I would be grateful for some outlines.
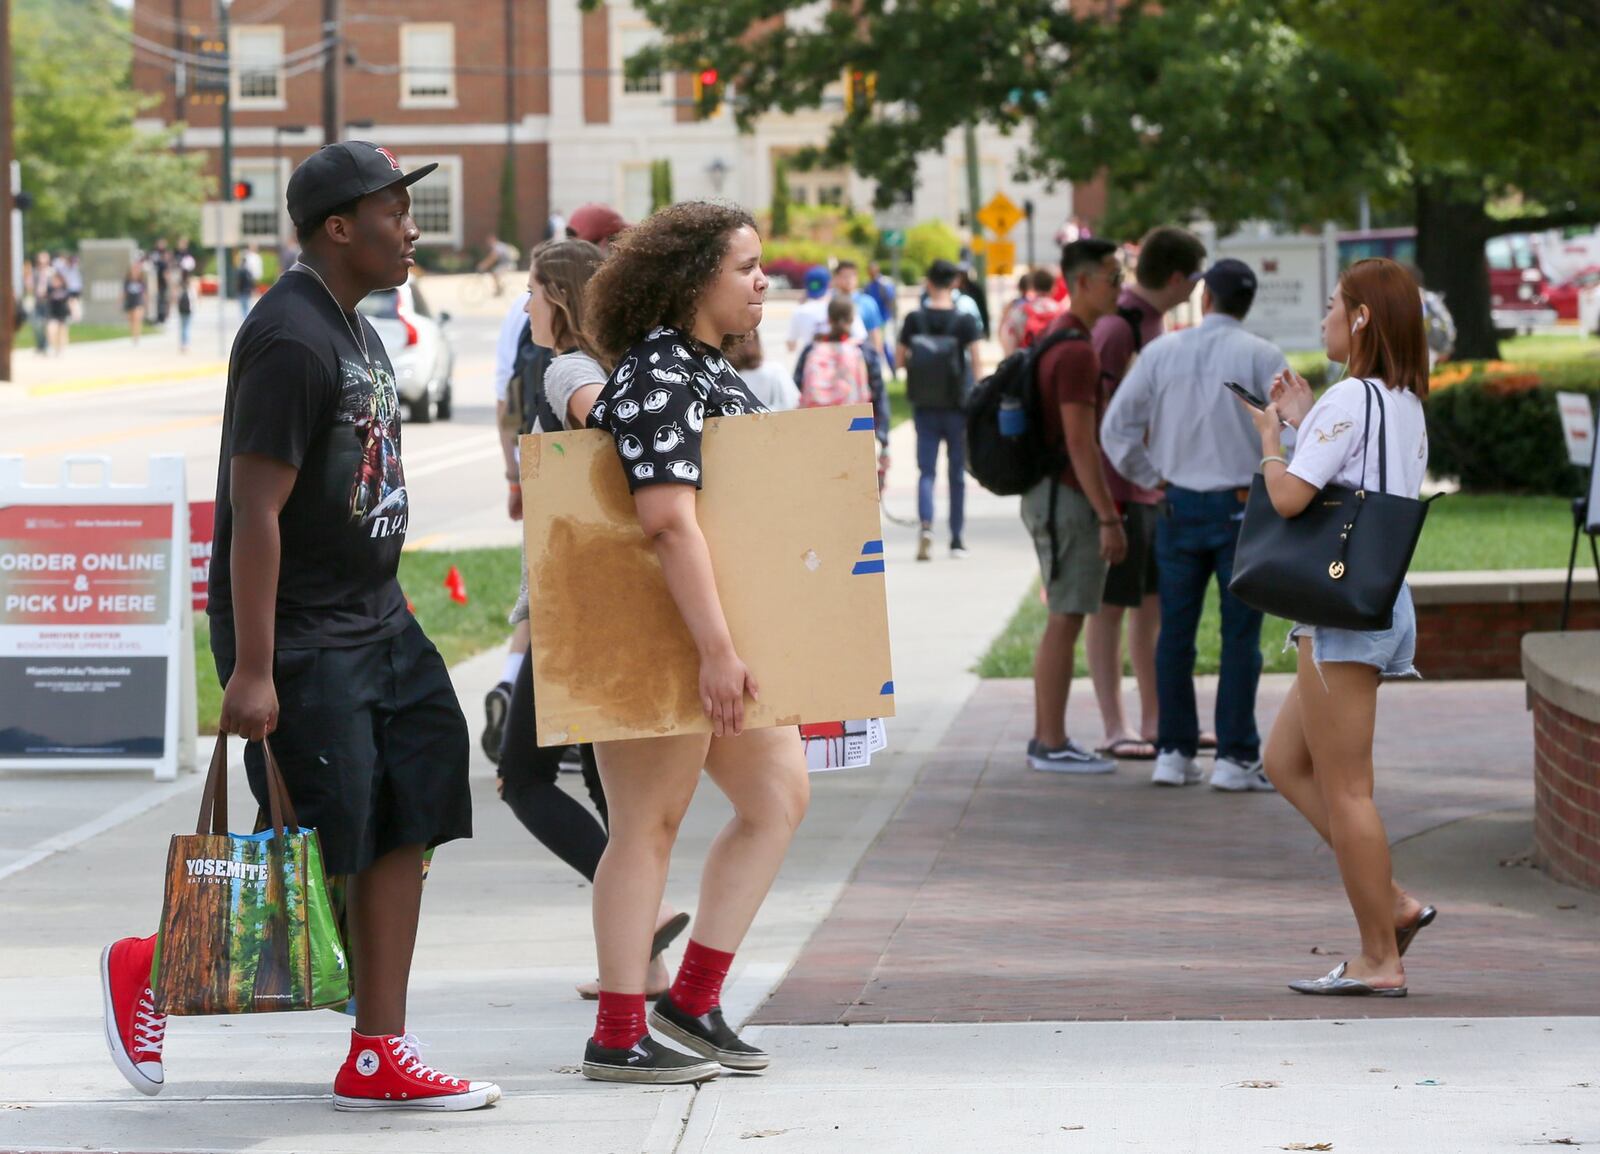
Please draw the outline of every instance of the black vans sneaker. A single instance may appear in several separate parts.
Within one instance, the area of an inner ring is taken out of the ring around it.
[[[481,748],[492,763],[499,764],[505,728],[514,687],[508,682],[502,681],[494,686],[486,695],[484,702],[485,714],[485,725],[481,738]]]
[[[717,1077],[723,1069],[718,1062],[685,1054],[662,1046],[647,1034],[629,1049],[603,1048],[591,1037],[587,1044],[581,1073],[591,1080],[652,1084],[675,1084],[694,1083]]]
[[[699,1016],[692,1016],[674,1004],[670,992],[658,998],[649,1017],[649,1025],[667,1038],[698,1054],[711,1059],[732,1070],[749,1072],[760,1071],[768,1067],[771,1059],[767,1053],[742,1041],[726,1023],[720,1005]]]

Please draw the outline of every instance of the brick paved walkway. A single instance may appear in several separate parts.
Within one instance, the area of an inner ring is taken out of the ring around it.
[[[755,1021],[785,1023],[1540,1015],[1600,1013],[1600,927],[1594,898],[1515,869],[1512,902],[1461,881],[1471,872],[1456,861],[1428,871],[1430,888],[1416,895],[1441,907],[1440,922],[1422,933],[1407,959],[1412,996],[1404,1000],[1313,999],[1285,990],[1285,979],[1323,974],[1340,960],[1312,950],[1353,952],[1359,944],[1331,854],[1292,808],[1275,794],[1225,795],[1201,786],[1174,792],[1148,785],[1148,763],[1126,763],[1114,777],[1074,778],[1029,771],[1021,754],[1031,730],[1031,683],[986,682],[976,691],[896,815],[863,859],[842,897]],[[1531,807],[1531,727],[1520,682],[1402,684],[1383,690],[1378,741],[1379,804],[1394,842],[1476,815]],[[1100,731],[1087,684],[1075,686],[1071,731],[1091,738]],[[1291,679],[1277,676],[1263,683],[1260,717],[1270,721]],[[1209,716],[1209,691],[1202,690],[1202,717]],[[1494,850],[1468,845],[1477,859]]]

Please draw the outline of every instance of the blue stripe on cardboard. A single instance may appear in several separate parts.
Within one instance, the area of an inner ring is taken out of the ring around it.
[[[884,683],[880,691],[880,695],[893,695],[895,691],[894,688],[894,682],[891,680]]]
[[[861,561],[856,563],[852,571],[852,575],[883,573],[885,569],[885,562],[881,559],[868,561]]]
[[[875,431],[875,423],[873,417],[858,417],[853,419],[849,427],[848,431]]]
[[[873,540],[864,544],[861,552],[863,556],[882,554],[884,551],[882,540]]]

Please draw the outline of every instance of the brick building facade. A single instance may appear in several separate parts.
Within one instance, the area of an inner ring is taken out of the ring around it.
[[[423,246],[439,252],[479,251],[499,218],[503,168],[513,166],[518,235],[508,238],[525,250],[541,237],[548,215],[592,200],[612,204],[631,220],[649,211],[651,163],[669,161],[676,198],[722,196],[763,211],[770,201],[776,162],[824,139],[843,99],[828,98],[822,108],[763,118],[752,133],[740,134],[728,110],[702,121],[692,113],[690,77],[684,73],[626,79],[623,62],[660,35],[629,3],[611,3],[585,13],[573,0],[338,0],[335,33],[341,42],[339,138],[367,137],[391,149],[405,165],[436,160],[442,167],[412,190]],[[325,0],[232,0],[233,179],[252,185],[244,211],[245,235],[268,246],[291,234],[283,208],[283,187],[296,162],[323,142]],[[218,173],[221,135],[218,103],[194,93],[192,65],[181,58],[203,40],[219,38],[216,0],[133,0],[134,88],[158,99],[143,115],[151,128],[183,123],[180,147],[206,152],[209,172]],[[1026,137],[980,131],[978,164],[983,199],[997,191],[1038,204],[1038,229],[1045,253],[1054,228],[1073,210],[1072,190],[1013,180],[1011,173]],[[958,133],[922,160],[913,216],[954,222],[966,207],[965,171]],[[793,200],[869,206],[874,187],[848,171],[790,172]]]

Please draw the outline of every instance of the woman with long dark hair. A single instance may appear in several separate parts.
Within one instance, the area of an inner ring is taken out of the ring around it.
[[[1297,676],[1264,749],[1264,768],[1270,780],[1333,849],[1360,934],[1360,953],[1322,978],[1291,982],[1291,989],[1310,995],[1406,996],[1403,954],[1418,931],[1432,922],[1437,911],[1420,903],[1394,883],[1388,839],[1374,800],[1373,743],[1378,689],[1385,679],[1414,678],[1417,625],[1409,587],[1402,586],[1389,629],[1368,631],[1296,625],[1288,635],[1298,651]],[[1274,509],[1287,519],[1299,515],[1328,483],[1370,490],[1380,489],[1378,418],[1386,427],[1388,491],[1416,499],[1427,470],[1428,448],[1422,401],[1428,389],[1427,344],[1419,289],[1407,270],[1391,260],[1358,261],[1341,275],[1322,328],[1328,360],[1346,364],[1348,375],[1315,400],[1305,380],[1286,370],[1273,385],[1270,405],[1253,415],[1262,443],[1262,470]],[[1284,421],[1298,430],[1292,462],[1284,456],[1280,431]],[[1365,453],[1369,397],[1374,428]]]
[[[691,201],[665,208],[622,236],[587,290],[589,333],[613,370],[588,415],[588,424],[613,435],[639,519],[699,656],[698,693],[712,732],[595,744],[595,752],[610,811],[610,837],[595,878],[593,915],[601,975],[597,1027],[587,1046],[582,1073],[597,1080],[661,1083],[700,1081],[728,1068],[752,1071],[766,1068],[769,1056],[740,1039],[721,1014],[721,988],[731,963],[779,868],[810,800],[805,757],[796,727],[744,729],[745,699],[759,699],[757,675],[742,662],[721,605],[709,550],[696,517],[696,494],[702,484],[727,485],[726,477],[702,478],[701,437],[706,417],[765,411],[724,357],[724,350],[759,326],[768,281],[760,266],[761,244],[752,216],[736,206]],[[704,865],[693,933],[675,981],[645,1019],[646,962],[674,842],[703,768],[732,804],[735,816],[714,840]],[[694,1052],[694,1057],[656,1045],[649,1028]]]

